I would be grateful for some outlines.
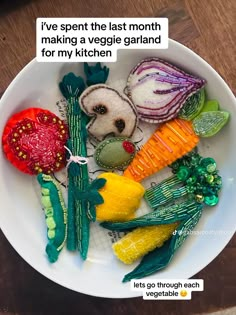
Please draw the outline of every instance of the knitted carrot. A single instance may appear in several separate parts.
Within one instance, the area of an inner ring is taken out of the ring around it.
[[[136,181],[140,181],[167,166],[190,151],[196,146],[199,141],[199,137],[195,133],[192,127],[192,123],[178,118],[176,118],[162,125],[153,134],[137,154],[131,163],[128,167],[124,172],[124,176],[128,177]]]

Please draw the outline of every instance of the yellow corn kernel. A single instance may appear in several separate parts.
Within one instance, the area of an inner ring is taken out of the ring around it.
[[[168,224],[152,226],[142,227],[138,228],[127,234],[121,239],[118,242],[114,243],[112,247],[117,258],[126,264],[131,264],[157,247],[161,247],[165,241],[169,239],[179,223]]]

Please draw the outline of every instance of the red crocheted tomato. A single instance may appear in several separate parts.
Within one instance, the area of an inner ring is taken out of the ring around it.
[[[49,174],[57,171],[64,167],[65,163],[65,150],[64,146],[68,137],[68,130],[63,121],[50,111],[38,108],[29,108],[13,115],[8,121],[5,127],[2,138],[3,149],[8,160],[18,169],[23,172],[31,175],[41,173]]]

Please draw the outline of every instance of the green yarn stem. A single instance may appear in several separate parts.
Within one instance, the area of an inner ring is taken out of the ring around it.
[[[176,230],[173,236],[166,242],[165,242],[163,246],[154,250],[146,255],[144,257],[140,263],[133,271],[129,273],[123,278],[123,282],[127,282],[133,279],[139,279],[145,277],[154,273],[166,267],[171,261],[173,257],[176,250],[181,246],[195,226],[196,226],[201,216],[203,207],[201,204],[197,204],[196,210],[191,217],[186,220],[182,222]]]
[[[49,196],[50,204],[48,207],[44,206],[44,209],[46,218],[49,217],[48,213],[50,213],[50,218],[53,218],[55,225],[55,229],[53,229],[56,235],[52,238],[48,238],[49,241],[46,247],[46,252],[48,256],[49,261],[52,263],[56,262],[58,258],[60,252],[64,246],[67,236],[67,209],[66,209],[60,188],[57,182],[49,175],[40,174],[36,177],[38,181],[41,186],[42,195],[42,199],[46,197],[47,199]],[[45,191],[47,193],[45,196]]]
[[[202,205],[199,204],[195,201],[190,199],[186,201],[179,204],[171,205],[152,212],[129,221],[123,222],[104,222],[100,225],[105,228],[110,230],[123,231],[128,230],[139,227],[151,226],[155,225],[168,224],[174,223],[178,221],[182,221],[186,220],[192,216]]]

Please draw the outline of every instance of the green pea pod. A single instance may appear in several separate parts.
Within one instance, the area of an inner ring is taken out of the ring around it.
[[[133,228],[140,227],[155,225],[166,224],[170,224],[178,221],[182,221],[186,220],[191,217],[197,211],[202,208],[202,205],[193,200],[189,200],[185,202],[165,207],[152,212],[132,220],[124,222],[105,222],[101,223],[101,226],[110,230],[120,230],[118,231],[128,230]]]
[[[129,281],[133,279],[139,279],[145,277],[154,273],[166,267],[170,262],[175,252],[183,243],[189,234],[191,230],[195,227],[199,220],[201,216],[202,212],[202,208],[199,207],[191,217],[181,223],[175,232],[175,233],[161,248],[157,248],[153,251],[144,256],[141,262],[133,271],[129,273],[123,278],[123,282]]]
[[[40,174],[36,177],[40,185],[41,185],[42,203],[45,213],[46,222],[47,226],[47,231],[48,243],[46,247],[46,252],[48,256],[49,262],[53,263],[57,261],[59,254],[65,244],[67,236],[67,211],[59,185],[50,175]]]

